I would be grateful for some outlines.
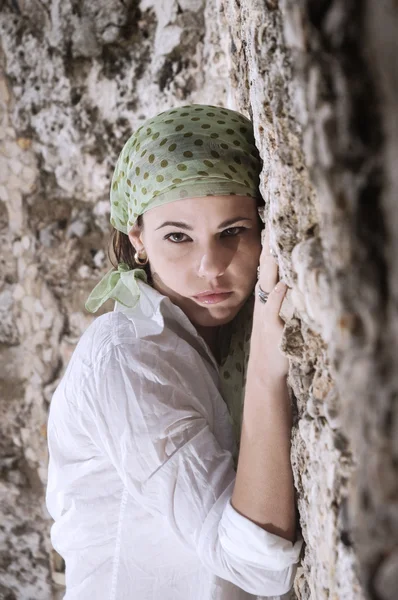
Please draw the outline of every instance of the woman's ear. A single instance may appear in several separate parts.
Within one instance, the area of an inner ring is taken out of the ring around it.
[[[143,242],[141,238],[142,234],[142,230],[138,223],[136,222],[130,230],[129,229],[128,236],[130,241],[133,246],[137,252],[143,251],[144,247],[144,246]]]

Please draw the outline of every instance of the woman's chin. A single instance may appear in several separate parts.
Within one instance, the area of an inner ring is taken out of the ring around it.
[[[203,307],[197,306],[190,310],[188,316],[192,322],[201,327],[215,327],[224,325],[232,321],[241,308],[241,305],[237,306],[235,305],[222,307],[219,303],[218,305],[210,305]]]

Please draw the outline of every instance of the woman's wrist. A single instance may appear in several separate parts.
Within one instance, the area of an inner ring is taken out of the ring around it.
[[[259,356],[252,359],[252,354],[249,358],[247,373],[247,378],[253,378],[257,385],[262,387],[261,388],[265,391],[276,394],[280,394],[284,389],[288,390],[287,383],[287,374],[274,373],[272,369],[267,368],[266,362],[263,357]]]

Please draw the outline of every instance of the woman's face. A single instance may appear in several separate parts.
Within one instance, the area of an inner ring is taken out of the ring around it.
[[[145,249],[149,260],[154,288],[168,297],[183,310],[193,324],[202,327],[208,327],[224,325],[233,319],[252,292],[257,280],[257,268],[261,251],[261,232],[255,198],[231,195],[184,199],[150,209],[143,216],[143,230],[136,225],[129,231],[129,238],[136,250]],[[207,304],[194,296],[217,288],[230,292],[217,304]]]

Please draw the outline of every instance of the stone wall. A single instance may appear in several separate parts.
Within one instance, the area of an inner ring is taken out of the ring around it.
[[[396,292],[395,206],[396,102],[395,38],[397,11],[392,2],[266,0],[144,0],[109,1],[8,0],[0,10],[1,53],[0,104],[0,233],[2,245],[0,279],[1,426],[0,449],[0,598],[46,600],[62,592],[63,565],[47,537],[51,523],[44,505],[47,460],[46,431],[48,404],[80,336],[93,318],[83,308],[86,296],[108,267],[107,244],[110,231],[108,193],[111,171],[124,141],[142,120],[169,107],[194,102],[225,105],[242,111],[253,119],[257,142],[264,160],[261,187],[273,225],[272,245],[278,256],[281,274],[291,288],[283,310],[287,321],[283,347],[291,359],[290,380],[297,410],[293,435],[292,457],[301,527],[306,544],[294,591],[299,599],[392,600],[398,588],[397,445],[397,408],[395,400]]]

